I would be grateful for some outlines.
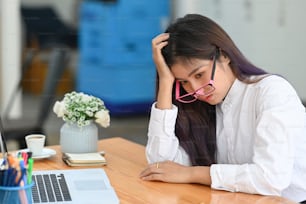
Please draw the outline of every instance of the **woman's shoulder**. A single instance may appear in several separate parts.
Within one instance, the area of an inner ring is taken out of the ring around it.
[[[267,75],[258,80],[254,85],[254,87],[256,91],[256,94],[260,103],[261,104],[265,104],[267,103],[271,105],[274,105],[286,103],[293,103],[300,106],[301,102],[300,97],[299,97],[297,92],[293,86],[288,80],[281,76],[277,75]]]
[[[291,83],[286,79],[283,77],[279,75],[271,74],[266,74],[268,75],[264,75],[256,77],[258,81],[254,84],[255,86],[263,89],[281,90],[286,91],[284,90],[290,91],[294,91],[295,93],[295,90]]]

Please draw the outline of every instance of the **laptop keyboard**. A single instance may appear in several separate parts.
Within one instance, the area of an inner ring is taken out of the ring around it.
[[[71,197],[69,191],[64,175],[65,174],[35,174],[37,175],[33,175],[33,180],[35,184],[32,188],[32,195],[33,203],[46,203],[71,201]]]

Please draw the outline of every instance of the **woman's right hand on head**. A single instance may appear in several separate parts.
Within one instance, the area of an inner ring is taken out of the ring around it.
[[[169,33],[162,33],[155,37],[152,41],[152,50],[154,63],[155,63],[159,78],[159,80],[164,80],[168,82],[168,83],[172,85],[174,81],[174,77],[166,63],[161,51],[168,43],[169,35]]]
[[[166,63],[161,51],[168,43],[169,35],[168,33],[162,33],[154,38],[152,41],[152,50],[154,63],[155,63],[159,78],[159,90],[157,96],[156,108],[163,109],[171,109],[172,107],[172,87],[175,79],[172,73]]]

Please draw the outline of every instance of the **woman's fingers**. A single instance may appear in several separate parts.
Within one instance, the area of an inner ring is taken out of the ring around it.
[[[152,39],[152,47],[154,47],[160,45],[162,43],[167,42],[167,41],[169,38],[169,33],[163,33],[156,36],[156,37]]]
[[[145,169],[141,172],[139,177],[142,178],[142,177],[146,177],[152,174],[157,174],[161,173],[160,163],[155,163],[151,164]]]
[[[160,162],[149,164],[146,169],[145,169],[140,173],[139,177],[144,180],[148,180],[163,181],[165,180],[165,171],[164,167],[167,167],[167,164],[169,164],[169,161],[163,161],[165,162]]]
[[[146,169],[141,172],[139,177],[143,180],[150,181],[159,181],[175,183],[188,183],[189,181],[189,174],[190,176],[191,169],[186,166],[173,162],[169,161],[165,161],[163,162],[155,163],[148,165]]]
[[[154,62],[156,66],[157,71],[160,79],[164,79],[167,81],[173,81],[174,79],[169,67],[167,65],[161,51],[168,43],[169,35],[168,33],[162,33],[155,37],[152,41],[152,53]]]
[[[153,58],[156,63],[160,63],[160,62],[164,63],[164,60],[161,53],[161,49],[167,45],[168,43],[167,39],[169,38],[169,34],[165,33],[163,33],[159,35],[152,40],[152,46]]]
[[[163,175],[162,174],[154,173],[156,174],[151,174],[140,178],[143,180],[148,181],[163,181]]]

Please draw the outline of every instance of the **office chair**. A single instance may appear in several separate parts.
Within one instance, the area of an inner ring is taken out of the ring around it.
[[[40,97],[40,104],[38,108],[38,114],[35,120],[21,119],[8,119],[7,115],[9,112],[10,107],[7,107],[3,118],[4,128],[4,133],[6,136],[7,140],[15,140],[19,143],[19,148],[25,148],[26,144],[24,138],[26,135],[36,133],[45,134],[44,128],[43,128],[50,111],[55,98],[55,94],[58,83],[60,78],[64,72],[64,68],[67,63],[68,58],[66,50],[60,49],[52,51],[48,67],[47,76],[45,80],[43,89],[42,93]],[[15,95],[18,92],[14,92]],[[17,86],[20,87],[20,84]]]
[[[44,50],[56,48],[77,48],[77,31],[74,27],[70,26],[62,21],[58,14],[55,12],[53,8],[48,6],[42,7],[29,7],[21,6],[20,10],[24,25],[26,30],[25,35],[26,46],[31,46],[32,41],[35,40],[39,43],[39,49]]]
[[[45,7],[33,8],[21,7],[21,13],[25,28],[26,44],[24,60],[22,64],[22,73],[19,82],[9,100],[8,107],[5,108],[3,116],[4,130],[7,140],[14,140],[18,142],[19,148],[25,148],[26,144],[24,138],[26,135],[36,133],[45,134],[44,125],[49,114],[56,95],[56,89],[60,79],[63,74],[69,59],[70,49],[73,49],[77,47],[77,31],[61,22],[60,19],[51,7]],[[44,51],[49,53],[48,59],[47,75],[44,82],[42,92],[40,96],[40,105],[38,108],[38,115],[34,120],[22,119],[15,120],[13,119],[8,119],[8,115],[17,93],[22,89],[22,79],[32,63],[35,56]],[[37,41],[38,45],[38,49],[30,46],[33,40]]]

